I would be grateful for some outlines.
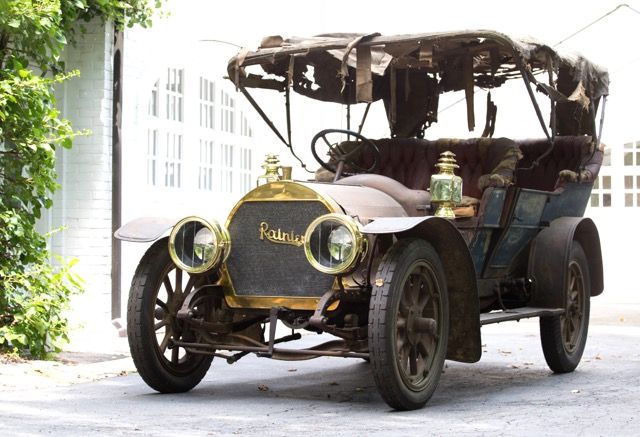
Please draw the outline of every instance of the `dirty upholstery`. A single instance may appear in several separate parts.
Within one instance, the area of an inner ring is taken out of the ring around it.
[[[378,189],[390,195],[401,203],[409,215],[416,215],[422,207],[430,203],[429,195],[426,191],[430,184],[431,175],[437,172],[436,165],[441,153],[448,150],[456,154],[456,160],[460,168],[456,172],[463,180],[463,196],[480,199],[485,188],[489,186],[505,186],[510,184],[513,179],[513,173],[520,155],[516,143],[507,138],[451,139],[442,139],[434,141],[413,138],[411,139],[382,139],[374,141],[380,151],[380,161],[374,175],[357,175],[343,178],[337,183],[351,185],[363,185]],[[357,163],[362,167],[369,167],[373,162],[373,153],[365,148]],[[349,148],[348,144],[343,143],[343,148]]]
[[[547,139],[532,139],[520,140],[516,142],[523,154],[523,158],[518,164],[518,168],[516,172],[516,186],[523,188],[551,191],[561,188],[568,182],[579,182],[590,183],[594,181],[599,172],[603,156],[602,150],[598,149],[592,153],[592,142],[590,136],[566,136],[555,138],[555,143],[552,152],[541,160],[538,165],[533,166],[534,161],[549,149],[549,143]]]
[[[476,198],[481,198],[482,190],[488,186],[508,185],[513,180],[513,174],[519,155],[515,142],[507,138],[447,139],[433,140],[413,139],[383,139],[374,141],[380,151],[380,162],[379,167],[375,172],[400,182],[409,189],[418,190],[425,190],[429,187],[431,175],[438,172],[436,166],[442,152],[449,150],[455,153],[457,162],[460,168],[456,172],[463,180],[463,195]],[[372,162],[372,157],[370,151],[366,151],[361,158],[365,166]],[[481,176],[497,174],[501,177],[492,182]],[[482,187],[478,182],[484,182]]]

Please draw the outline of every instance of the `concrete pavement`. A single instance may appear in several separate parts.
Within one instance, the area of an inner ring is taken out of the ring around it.
[[[367,364],[358,360],[324,358],[303,362],[280,362],[250,356],[231,366],[217,359],[202,383],[192,392],[179,395],[160,395],[153,392],[134,374],[70,385],[54,384],[42,387],[10,385],[1,388],[0,419],[5,435],[240,435],[284,435],[310,433],[321,435],[607,435],[640,436],[640,325],[636,306],[599,307],[594,299],[592,323],[583,362],[573,374],[553,375],[547,368],[540,348],[536,321],[498,324],[483,328],[484,356],[478,364],[448,363],[438,389],[426,408],[412,412],[391,412],[377,393]],[[126,365],[127,358],[107,361],[114,372]],[[80,363],[66,367],[85,368],[93,363]],[[317,341],[316,335],[303,337],[304,342]],[[94,377],[101,378],[106,374],[97,372]],[[1,365],[3,375],[7,365]]]

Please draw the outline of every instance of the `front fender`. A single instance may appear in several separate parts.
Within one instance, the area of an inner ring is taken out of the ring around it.
[[[141,217],[128,222],[114,232],[114,237],[120,240],[134,242],[151,242],[156,240],[162,236],[168,231],[172,229],[177,220],[171,218],[161,217]]]
[[[481,345],[479,304],[475,268],[468,248],[463,238],[455,226],[447,220],[438,217],[429,216],[425,217],[398,217],[378,218],[364,227],[363,232],[369,234],[396,234],[399,238],[414,237],[421,238],[433,245],[440,257],[444,268],[449,295],[450,309],[450,333],[447,350],[447,359],[465,362],[475,362],[479,360],[482,352]]]

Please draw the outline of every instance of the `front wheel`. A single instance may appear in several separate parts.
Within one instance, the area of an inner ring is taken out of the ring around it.
[[[381,261],[372,291],[369,314],[369,349],[373,375],[380,394],[392,408],[400,410],[411,410],[423,407],[436,389],[444,365],[449,329],[449,309],[447,288],[443,269],[439,256],[429,243],[418,239],[399,240],[389,251]]]
[[[192,353],[172,343],[178,340],[194,341],[195,337],[194,332],[188,329],[175,317],[184,299],[198,282],[197,277],[190,276],[175,266],[170,258],[167,243],[167,238],[163,238],[152,245],[142,258],[135,272],[129,296],[127,317],[129,346],[134,363],[141,377],[153,389],[163,393],[174,393],[189,391],[200,382],[210,367],[213,357]]]
[[[540,318],[540,331],[542,347],[546,362],[551,370],[556,373],[565,373],[573,371],[579,363],[585,348],[589,323],[591,283],[587,259],[583,249],[579,243],[574,241],[572,245],[567,270],[566,307],[565,313],[561,315]]]

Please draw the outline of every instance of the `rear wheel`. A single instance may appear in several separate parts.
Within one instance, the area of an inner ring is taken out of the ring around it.
[[[428,401],[437,387],[445,360],[449,327],[449,316],[448,297],[444,271],[438,255],[430,244],[418,239],[399,240],[385,256],[380,264],[371,296],[369,318],[369,350],[374,379],[381,395],[391,407],[401,410],[410,410],[420,408]]]
[[[142,258],[137,268],[133,279],[129,297],[127,317],[129,346],[134,363],[144,381],[152,388],[163,393],[184,392],[190,390],[200,382],[209,368],[213,357],[189,352],[172,344],[176,340],[195,341],[195,334],[184,326],[176,317],[184,299],[197,283],[197,277],[191,276],[176,267],[170,258],[167,246],[167,238],[163,238],[152,245]]]
[[[572,245],[567,270],[566,310],[563,315],[540,318],[540,330],[542,347],[546,362],[551,370],[556,373],[565,373],[573,371],[579,363],[585,348],[589,322],[591,288],[590,283],[590,274],[586,256],[583,249],[579,243],[574,241]]]

